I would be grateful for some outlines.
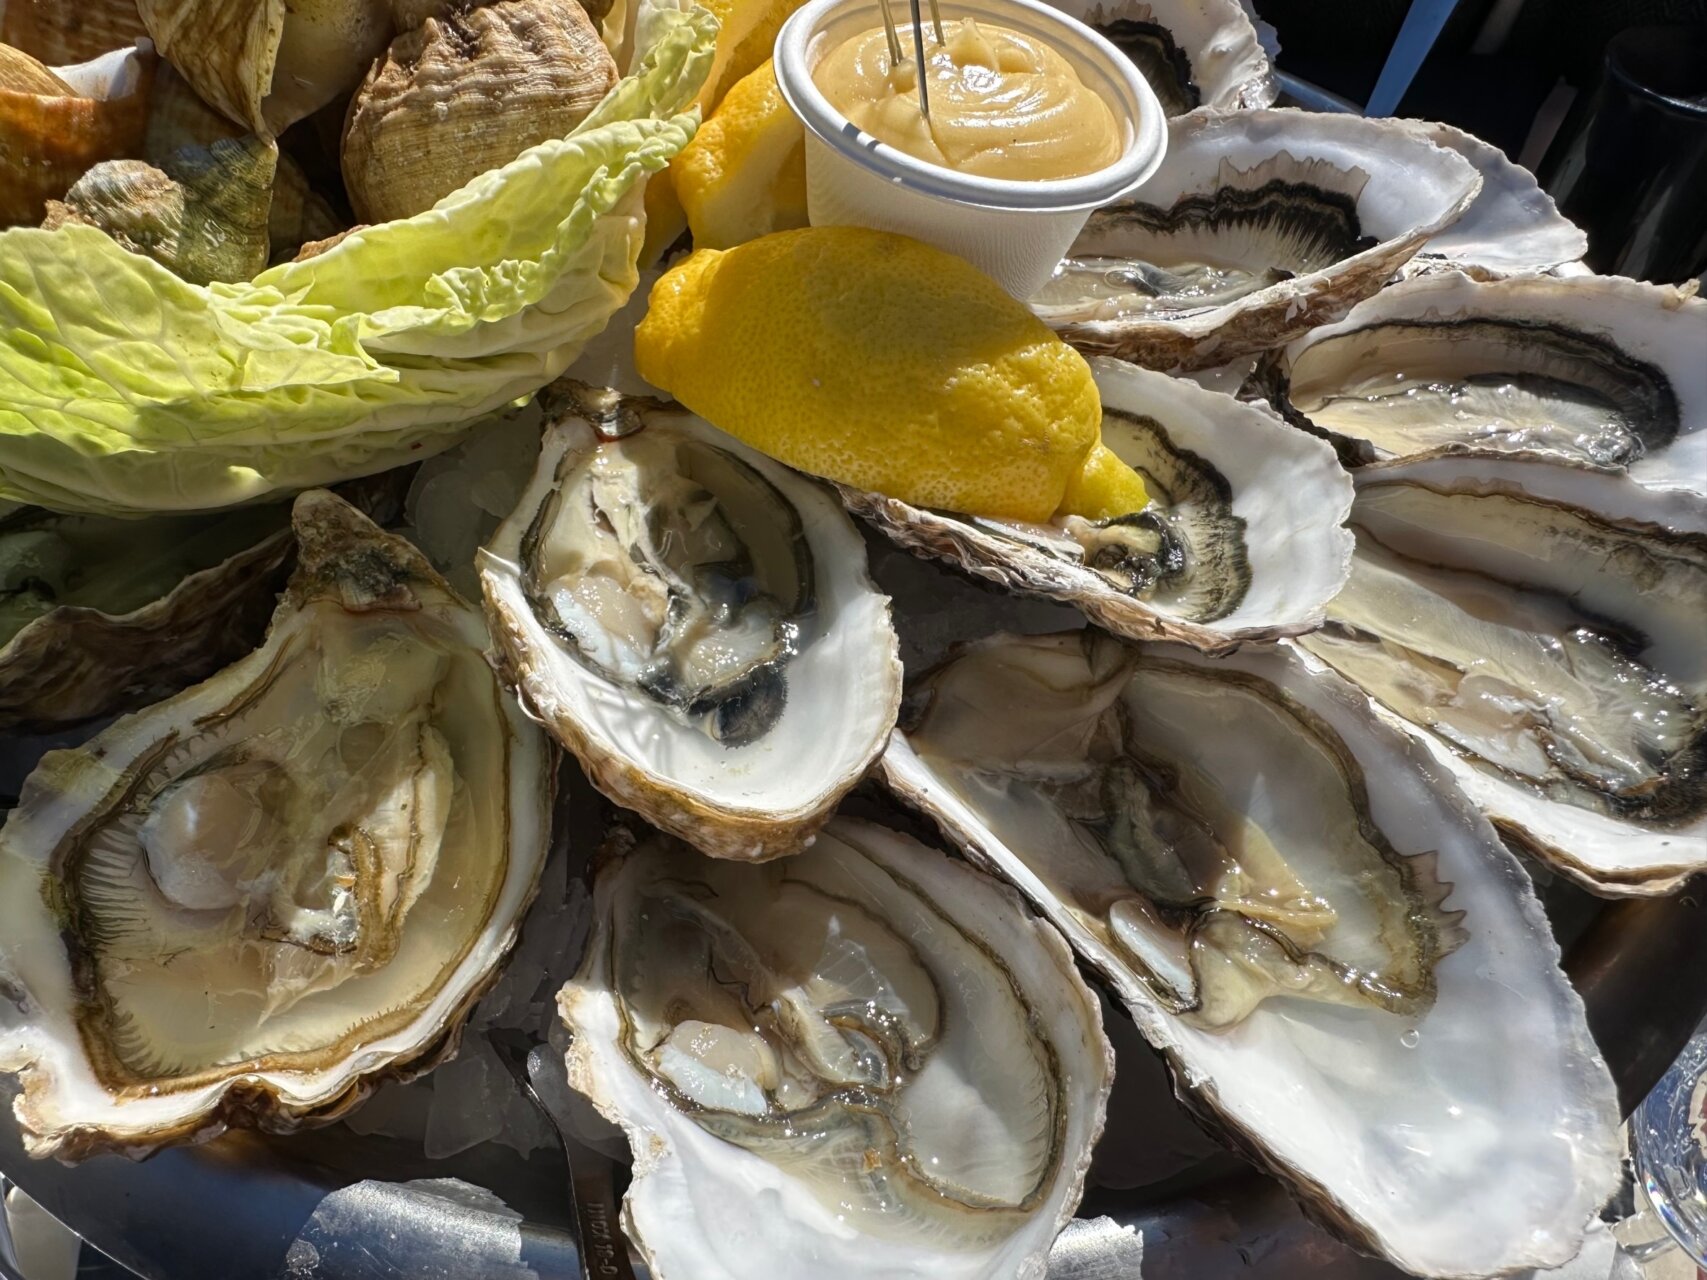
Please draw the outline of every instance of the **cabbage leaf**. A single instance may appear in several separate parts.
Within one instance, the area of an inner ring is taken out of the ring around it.
[[[249,282],[195,286],[88,226],[0,231],[0,497],[73,512],[119,515],[212,509],[388,469],[450,447],[485,413],[526,396],[558,375],[627,300],[638,280],[643,184],[690,140],[699,120],[692,102],[712,60],[717,20],[698,7],[671,15],[641,62],[570,136],[537,145],[416,216],[361,229],[317,257],[273,267]]]

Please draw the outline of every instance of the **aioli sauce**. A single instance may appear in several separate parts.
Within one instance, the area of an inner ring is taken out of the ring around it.
[[[928,122],[920,111],[915,66],[910,59],[891,67],[884,28],[879,26],[851,38],[831,50],[815,67],[812,78],[834,108],[858,128],[918,159],[959,172],[1000,180],[1050,180],[1087,175],[1118,161],[1124,149],[1123,133],[1110,107],[1083,83],[1071,63],[1053,48],[1032,36],[968,18],[945,26],[945,42],[937,45],[927,23],[925,56],[931,113]]]

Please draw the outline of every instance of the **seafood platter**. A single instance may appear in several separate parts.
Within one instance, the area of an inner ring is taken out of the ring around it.
[[[1122,1265],[1073,1260],[1122,1202],[1155,1204],[1206,1163],[1305,1245],[1196,1275],[1537,1275],[1609,1247],[1600,1215],[1621,1185],[1621,1105],[1560,948],[1596,912],[1665,908],[1707,864],[1707,304],[1689,290],[1591,274],[1583,235],[1503,152],[1449,126],[1278,107],[1271,39],[1235,0],[771,0],[0,0],[0,720],[9,811],[0,834],[0,1041],[5,1173],[141,1274],[166,1275],[159,1173],[231,1277],[582,1274],[697,1280],[1151,1275],[1165,1231]],[[431,1233],[348,1248],[362,1196],[399,1183],[438,1206]],[[282,1209],[307,1165],[341,1170],[321,1205]],[[291,1217],[278,1258],[241,1253],[266,1213]]]

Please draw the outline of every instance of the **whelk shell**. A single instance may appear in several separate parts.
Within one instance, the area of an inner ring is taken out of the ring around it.
[[[111,50],[129,46],[148,34],[134,0],[0,0],[0,42],[22,51],[50,65],[72,64],[94,58]]]
[[[271,138],[352,87],[391,35],[391,12],[386,0],[197,0],[137,0],[144,22],[161,53],[184,75],[206,101],[263,138]]]
[[[574,0],[503,0],[489,6],[429,19],[420,27],[397,37],[369,74],[352,101],[343,141],[342,168],[355,211],[362,221],[381,222],[421,213],[483,172],[506,163],[531,146],[571,132],[618,80],[617,67],[584,11]]]
[[[0,227],[40,223],[48,200],[58,198],[93,165],[105,160],[141,153],[154,59],[143,47],[116,51],[88,63],[51,70],[24,54],[8,49],[0,59],[0,199]]]

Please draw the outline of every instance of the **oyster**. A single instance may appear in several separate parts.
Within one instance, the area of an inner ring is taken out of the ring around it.
[[[43,731],[145,704],[208,674],[251,649],[264,632],[292,550],[286,506],[246,507],[214,517],[164,516],[142,521],[60,515],[29,507],[0,519],[0,730]]]
[[[16,1109],[31,1154],[74,1160],[102,1150],[137,1155],[239,1126],[281,1131],[337,1118],[381,1081],[428,1069],[454,1049],[461,1020],[510,946],[546,856],[552,787],[551,746],[502,691],[480,654],[485,633],[477,610],[453,595],[417,552],[323,490],[299,496],[292,515],[302,558],[263,647],[202,684],[114,724],[82,748],[46,755],[0,836],[0,1065],[23,1078]]]
[[[845,503],[904,547],[946,560],[1013,590],[1072,603],[1100,624],[1123,635],[1177,639],[1208,651],[1304,631],[1319,625],[1326,605],[1345,580],[1353,540],[1342,524],[1351,501],[1351,482],[1326,448],[1310,447],[1267,410],[1165,375],[1102,357],[1091,361],[1103,402],[1102,441],[1143,475],[1152,502],[1138,515],[1095,524],[1073,516],[1050,525],[1025,525],[917,509],[887,496],[841,487]]]
[[[1707,485],[1707,305],[1673,288],[1602,276],[1514,278],[1484,283],[1451,273],[1402,282],[1361,303],[1339,323],[1311,331],[1286,347],[1259,376],[1266,393],[1293,421],[1329,438],[1352,465],[1385,459],[1479,450],[1538,455],[1590,467],[1627,470],[1642,484],[1661,489],[1702,488]]]
[[[1278,93],[1269,59],[1246,7],[1237,0],[1055,0],[1050,0],[1052,6],[1085,22],[1125,52],[1146,76],[1168,116],[1177,116],[1200,107],[1222,110],[1268,107]]]
[[[277,144],[250,135],[177,151],[158,168],[142,160],[107,160],[89,170],[68,190],[63,201],[49,201],[43,227],[50,230],[71,223],[99,227],[126,248],[154,259],[184,279],[196,283],[249,280],[266,266],[270,255],[270,218],[278,157]]]
[[[1168,1057],[1184,1095],[1341,1234],[1420,1276],[1478,1276],[1563,1263],[1578,1250],[1586,1224],[1617,1184],[1619,1145],[1615,1096],[1528,880],[1489,827],[1410,740],[1378,720],[1353,688],[1284,646],[1211,659],[1176,646],[1136,646],[1090,631],[980,642],[923,680],[883,763],[890,786],[933,817],[976,861],[1015,883],[1111,983],[1146,1037]]]
[[[204,100],[264,140],[272,138],[353,87],[391,38],[391,0],[136,0],[144,22],[160,53],[189,81]]]
[[[1170,122],[1167,155],[1137,197],[1095,211],[1052,280],[1030,300],[1034,310],[1071,342],[1089,352],[1117,355],[1159,369],[1212,367],[1274,346],[1335,318],[1380,288],[1407,260],[1469,207],[1482,181],[1467,159],[1391,122],[1279,109],[1181,117]]]
[[[147,34],[134,0],[0,0],[0,42],[51,66],[77,64],[132,45]]]
[[[536,143],[570,134],[618,81],[617,67],[583,8],[574,0],[500,0],[477,8],[453,10],[397,37],[369,72],[352,101],[343,136],[342,169],[358,220],[374,223],[419,214],[482,173],[507,163]]]
[[[1395,118],[1391,123],[1435,144],[1457,152],[1474,165],[1483,180],[1480,192],[1462,216],[1428,241],[1403,270],[1409,275],[1442,267],[1461,270],[1481,278],[1496,278],[1517,273],[1547,271],[1580,261],[1587,250],[1587,234],[1560,214],[1551,196],[1544,192],[1531,171],[1511,161],[1501,149],[1448,124]]]
[[[1512,841],[1590,886],[1611,893],[1662,893],[1707,864],[1707,568],[1707,500],[1688,494],[1652,494],[1620,476],[1518,459],[1471,456],[1363,468],[1351,519],[1359,544],[1348,586],[1330,606],[1326,626],[1298,643],[1355,683],[1421,737],[1435,758]]]
[[[624,1223],[657,1280],[731,1280],[738,1276],[811,1276],[818,1280],[1042,1280],[1049,1246],[1076,1206],[1106,1105],[1113,1063],[1096,1003],[1056,933],[1027,914],[1012,891],[910,838],[876,825],[839,818],[800,856],[767,867],[710,862],[677,842],[654,836],[602,870],[595,887],[595,928],[581,972],[558,997],[573,1039],[566,1059],[570,1083],[627,1132],[636,1170],[624,1202]]]
[[[37,225],[44,216],[47,200],[60,198],[87,169],[106,159],[139,155],[143,143],[154,58],[145,48],[120,49],[84,64],[50,69],[24,54],[0,44],[0,226]]]
[[[536,470],[519,504],[478,558],[497,662],[533,712],[580,760],[601,792],[716,857],[762,859],[798,851],[881,753],[898,708],[901,675],[887,597],[871,585],[860,535],[829,491],[677,408],[570,388],[552,410]]]

